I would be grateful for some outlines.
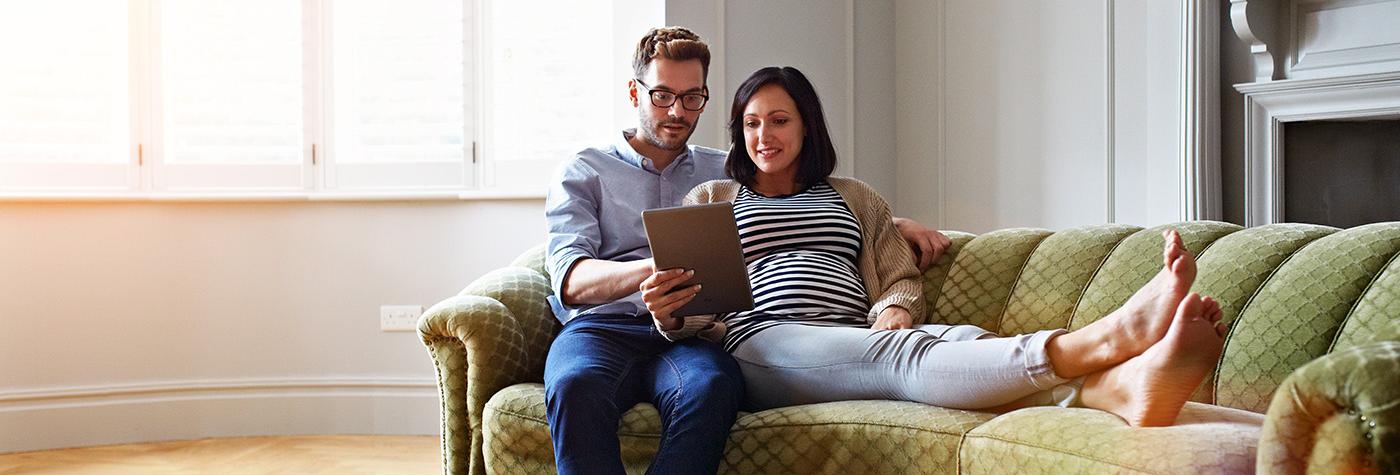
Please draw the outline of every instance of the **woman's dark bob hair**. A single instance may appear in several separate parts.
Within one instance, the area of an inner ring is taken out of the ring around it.
[[[836,163],[836,153],[827,127],[819,97],[810,81],[797,69],[790,67],[765,67],[755,72],[738,87],[732,106],[729,127],[731,146],[726,162],[726,171],[729,177],[746,186],[753,186],[757,169],[748,153],[744,136],[743,114],[748,103],[759,89],[771,84],[780,86],[793,98],[802,122],[804,133],[802,148],[797,159],[798,170],[795,178],[800,192],[826,179],[834,170]]]

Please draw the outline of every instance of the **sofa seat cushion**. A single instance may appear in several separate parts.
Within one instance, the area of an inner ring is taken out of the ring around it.
[[[961,449],[961,465],[965,474],[1002,473],[1140,473],[1169,474],[1254,473],[1257,446],[1264,420],[1264,415],[1247,411],[1191,402],[1182,411],[1175,426],[1155,428],[1132,428],[1113,414],[1092,409],[1041,407],[1023,409],[1002,415],[970,431]]]
[[[538,383],[525,383],[510,386],[497,393],[486,403],[483,416],[484,434],[483,449],[486,468],[489,473],[513,474],[518,473],[555,473],[552,442],[549,435],[543,385]],[[618,429],[618,434],[624,465],[630,473],[644,471],[659,446],[660,420],[658,412],[649,404],[639,404],[624,413]]]
[[[722,464],[721,473],[882,473],[895,474],[910,473],[916,466],[919,473],[957,473],[958,446],[964,434],[996,416],[992,414],[948,409],[911,402],[867,401],[837,402],[778,408],[740,416],[733,428]]]
[[[947,409],[909,402],[879,401],[849,401],[774,409],[750,414],[741,412],[732,431],[720,469],[724,473],[907,473],[912,466],[926,473],[957,473],[958,444],[965,433],[996,415]],[[554,471],[552,446],[549,436],[542,384],[532,383],[509,386],[487,401],[484,412],[484,460],[489,473],[550,473]],[[644,471],[659,444],[660,420],[656,409],[648,404],[639,404],[624,413],[618,432],[624,465],[630,473]]]

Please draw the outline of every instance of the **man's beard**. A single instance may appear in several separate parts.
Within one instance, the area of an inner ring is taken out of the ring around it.
[[[656,122],[643,117],[642,122],[642,126],[640,134],[642,139],[652,145],[665,150],[675,150],[684,146],[688,140],[689,136],[693,134],[694,129],[694,125],[686,122],[679,118]],[[669,125],[676,124],[685,126],[687,129],[683,136],[669,142],[663,140],[659,133],[664,125]]]

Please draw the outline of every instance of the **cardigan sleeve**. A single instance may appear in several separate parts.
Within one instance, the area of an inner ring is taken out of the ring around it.
[[[866,322],[873,324],[881,312],[890,306],[899,306],[909,311],[915,324],[924,321],[925,304],[922,292],[922,276],[916,267],[913,253],[908,244],[899,233],[892,220],[892,214],[887,203],[872,189],[862,183],[863,196],[869,200],[861,206],[872,227],[872,242],[865,243],[874,262],[875,275],[864,277],[878,283],[874,288],[879,289],[879,294],[871,296],[873,302]]]

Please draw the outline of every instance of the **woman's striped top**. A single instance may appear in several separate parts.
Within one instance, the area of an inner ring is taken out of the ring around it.
[[[859,223],[842,198],[828,183],[822,182],[802,192],[780,197],[765,197],[744,186],[734,201],[736,222],[754,296],[755,309],[720,316],[728,328],[724,343],[725,349],[731,351],[758,331],[780,324],[801,324],[823,326],[865,326],[870,303],[856,264],[863,244]]]

